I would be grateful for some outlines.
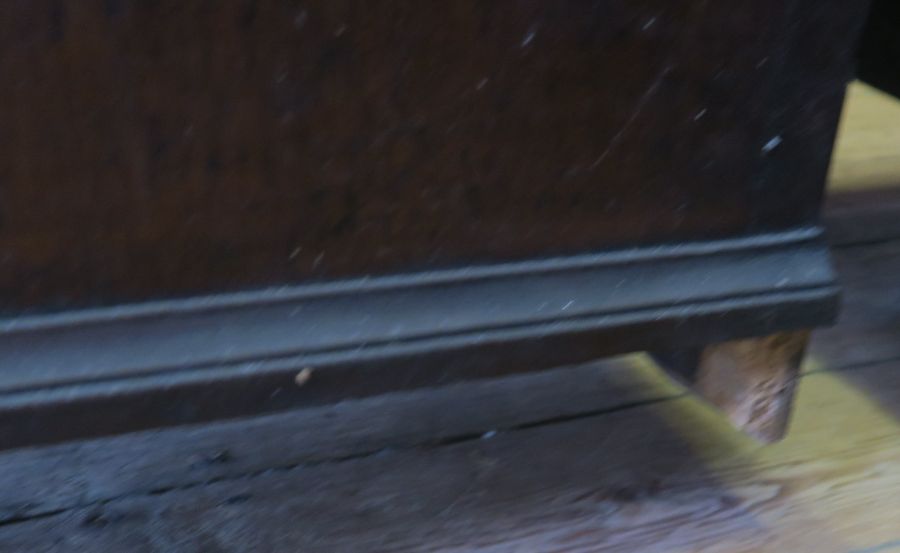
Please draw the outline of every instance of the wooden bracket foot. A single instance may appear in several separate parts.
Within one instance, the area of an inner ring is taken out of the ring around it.
[[[775,334],[763,337],[738,340],[710,345],[700,348],[654,353],[654,357],[668,373],[685,382],[699,395],[723,411],[736,427],[763,442],[773,442],[782,438],[787,428],[796,380],[809,335],[807,330]]]

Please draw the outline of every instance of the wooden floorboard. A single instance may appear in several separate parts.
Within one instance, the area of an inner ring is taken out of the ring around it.
[[[842,288],[842,307],[839,324],[831,328],[821,329],[813,334],[813,353],[816,359],[831,366],[840,368],[857,366],[885,360],[900,359],[900,279],[900,249],[896,240],[859,247],[837,249],[833,255]]]
[[[900,364],[889,363],[851,371],[852,379],[835,372],[812,373],[802,380],[792,434],[783,442],[766,448],[734,432],[718,415],[690,397],[419,450],[407,450],[312,466],[285,467],[242,478],[127,497],[1,528],[0,551],[22,551],[214,551],[860,551],[900,540],[900,441],[896,416],[882,406],[900,398]]]
[[[466,383],[432,390],[387,395],[333,406],[202,426],[169,429],[39,448],[24,449],[0,455],[0,522],[130,495],[196,485],[215,480],[241,478],[265,472],[379,454],[393,450],[444,444],[478,437],[485,433],[625,408],[630,405],[657,401],[683,392],[675,385],[662,380],[648,386],[654,367],[635,368],[627,359],[614,359],[578,367],[563,368],[540,374]]]

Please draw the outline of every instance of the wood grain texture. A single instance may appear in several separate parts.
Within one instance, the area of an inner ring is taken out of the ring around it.
[[[456,1],[433,8],[411,1],[318,0],[313,2],[66,0],[0,3],[0,89],[0,310],[56,309],[355,276],[600,250],[617,246],[737,235],[804,225],[815,220],[851,54],[851,41],[866,4],[839,0],[761,1],[736,4],[679,0]]]
[[[676,353],[670,357],[656,356],[662,369],[682,380],[700,396],[722,411],[735,427],[766,444],[783,438],[788,425],[796,382],[809,337],[809,331],[795,331],[717,343]]]

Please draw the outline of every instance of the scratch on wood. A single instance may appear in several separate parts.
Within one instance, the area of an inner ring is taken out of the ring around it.
[[[664,79],[670,73],[672,66],[666,66],[657,76],[648,89],[642,94],[624,125],[617,131],[599,157],[591,164],[590,169],[594,169],[602,163],[616,146],[620,143],[625,133],[640,115],[650,98],[654,96]]]

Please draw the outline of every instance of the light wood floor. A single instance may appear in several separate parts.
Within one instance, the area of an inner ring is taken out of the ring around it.
[[[900,185],[900,101],[863,83],[854,83],[849,88],[836,145],[829,178],[830,187],[834,190],[842,190]]]

